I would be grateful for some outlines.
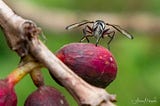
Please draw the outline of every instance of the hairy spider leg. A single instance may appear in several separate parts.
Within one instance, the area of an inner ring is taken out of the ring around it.
[[[92,37],[93,36],[92,32],[92,28],[89,26],[87,24],[83,30],[83,36],[80,41],[81,43],[85,38],[87,41],[88,43],[89,41],[88,37]]]

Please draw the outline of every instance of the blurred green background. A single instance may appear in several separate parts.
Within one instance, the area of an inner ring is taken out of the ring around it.
[[[50,11],[55,10],[66,11],[70,11],[77,14],[77,20],[79,21],[83,20],[85,16],[80,16],[79,12],[83,14],[92,13],[117,14],[121,16],[127,15],[132,17],[133,15],[145,13],[152,17],[148,27],[152,26],[156,23],[157,26],[151,29],[141,30],[145,28],[142,27],[137,30],[136,27],[126,27],[129,32],[133,34],[135,39],[131,40],[128,39],[118,33],[117,32],[115,38],[111,44],[111,51],[116,59],[118,66],[118,72],[116,80],[105,89],[109,92],[117,95],[117,106],[160,106],[160,83],[158,83],[160,80],[160,30],[158,26],[160,26],[160,18],[160,0],[140,0],[142,1],[134,0],[72,0],[12,0],[16,3],[13,4],[6,0],[16,11],[21,7],[14,7],[14,4],[22,2],[32,6],[38,7],[44,9],[44,8]],[[35,20],[43,30],[43,32],[47,39],[45,43],[48,47],[48,48],[54,52],[65,44],[79,41],[82,35],[79,31],[73,31],[65,32],[63,28],[60,27],[57,31],[53,28],[53,30],[48,30],[52,28],[44,26],[39,22],[35,18]],[[12,52],[8,47],[6,43],[2,32],[0,32],[0,78],[2,79],[14,69],[15,69],[19,62],[19,58],[16,53]],[[18,96],[18,106],[23,106],[25,100],[28,95],[36,89],[31,80],[29,75],[28,75],[17,84],[15,88]],[[71,106],[75,106],[77,105],[75,101],[65,89],[52,80],[46,69],[43,69],[46,85],[51,85],[58,89],[65,95]],[[53,20],[45,20],[48,21],[53,21],[56,23],[61,23],[63,20],[53,18]],[[26,10],[27,6],[22,10],[24,18],[29,18],[32,16],[24,15]],[[105,40],[101,40],[100,44],[106,47],[106,43],[108,39],[106,38]],[[140,25],[138,19],[134,24],[138,26]],[[37,15],[38,14],[46,15],[40,11],[37,11]],[[96,39],[92,39],[91,42],[94,43]],[[154,21],[157,16],[159,20]],[[21,15],[21,13],[17,11],[16,12]],[[144,17],[144,20],[148,17]],[[108,23],[114,23],[113,21]],[[143,100],[145,102],[139,102]],[[152,100],[154,102],[148,102]],[[65,26],[69,24],[64,24]]]

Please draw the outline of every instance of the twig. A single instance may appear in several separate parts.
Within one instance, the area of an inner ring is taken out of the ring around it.
[[[38,38],[38,33],[39,35],[40,30],[36,25],[36,24],[29,20],[23,19],[22,17],[18,16],[1,0],[0,1],[0,24],[3,29],[7,41],[10,48],[18,53],[19,56],[22,57],[29,55],[33,55],[34,59],[42,63],[45,67],[49,69],[51,74],[53,74],[63,85],[73,96],[77,101],[79,105],[96,106],[113,106],[115,105],[111,102],[115,100],[115,96],[108,94],[105,90],[100,88],[94,87],[90,85],[84,81],[74,73],[55,56]]]

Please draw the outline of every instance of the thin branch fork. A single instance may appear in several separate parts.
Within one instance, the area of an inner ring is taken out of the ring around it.
[[[40,34],[40,30],[36,25],[35,23],[29,20],[27,20],[17,15],[1,0],[0,1],[0,25],[2,28],[5,36],[8,43],[8,46],[12,49],[10,50],[16,51],[19,56],[22,57],[30,55],[32,55],[34,60],[41,62],[50,72],[50,73],[54,75],[54,77],[58,79],[62,84],[71,94],[77,101],[79,105],[88,106],[116,106],[111,102],[115,100],[115,96],[108,94],[104,89],[95,87],[90,85],[83,80],[79,77],[65,65],[38,39],[38,35]]]

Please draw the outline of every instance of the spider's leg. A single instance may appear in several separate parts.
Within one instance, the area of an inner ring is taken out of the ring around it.
[[[102,37],[103,39],[107,33],[108,35],[108,31],[111,29],[109,28],[107,30],[106,28],[103,32]]]
[[[87,38],[84,36],[80,39],[79,43],[80,42],[81,42],[85,39]]]
[[[111,32],[107,32],[103,34],[103,36],[107,35],[110,39],[107,43],[107,46],[110,51],[110,46],[109,45],[113,39],[115,34],[115,31],[109,31]]]
[[[106,25],[111,26],[122,34],[126,36],[127,38],[132,39],[133,39],[133,35],[132,35],[128,32],[122,28],[118,25],[117,25],[106,23]]]
[[[88,43],[89,41],[88,37],[94,36],[92,34],[92,30],[90,26],[86,25],[84,29],[83,30],[83,36],[80,41],[81,43],[85,38],[87,41]],[[88,29],[87,30],[87,28],[88,28]]]
[[[98,45],[99,41],[100,40],[102,36],[101,36],[97,38],[96,43],[96,47]]]

